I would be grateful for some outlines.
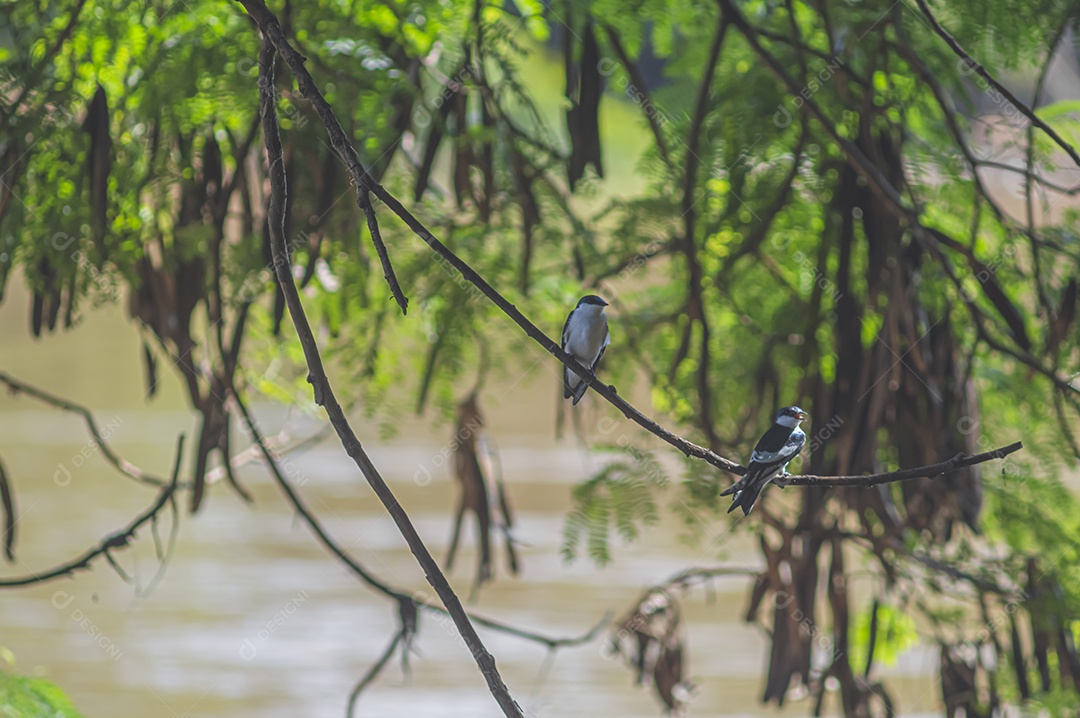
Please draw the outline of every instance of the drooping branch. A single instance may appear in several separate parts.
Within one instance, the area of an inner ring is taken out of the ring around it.
[[[170,482],[160,481],[162,487],[152,505],[123,528],[107,536],[95,547],[90,549],[81,556],[52,569],[19,577],[0,579],[0,588],[8,588],[31,585],[70,575],[79,570],[86,570],[97,557],[104,556],[116,568],[115,560],[110,554],[111,550],[126,547],[140,527],[149,522],[154,522],[160,511],[166,506],[175,502],[175,494],[179,486],[178,481],[184,438],[182,433],[178,438],[175,459]],[[174,512],[174,521],[178,516],[178,512]]]
[[[977,74],[995,89],[1033,124],[1045,133],[1072,158],[1075,163],[1080,167],[1080,155],[1075,148],[1063,139],[1054,129],[1038,118],[1034,111],[1021,101],[999,82],[993,78],[985,68],[967,53],[951,34],[939,23],[924,0],[914,0],[927,19],[934,32],[945,41],[957,56],[961,58],[967,69]]]
[[[287,188],[277,117],[273,67],[274,47],[270,38],[276,34],[280,43],[286,43],[276,20],[260,0],[243,0],[245,6],[263,29],[264,39],[259,61],[260,112],[263,118],[263,132],[269,169],[271,193],[269,201],[268,220],[275,273],[302,346],[309,369],[308,381],[312,384],[315,402],[324,407],[344,447],[389,513],[445,606],[486,680],[490,690],[506,716],[522,717],[523,713],[500,676],[495,661],[477,634],[454,591],[420,537],[407,514],[367,455],[337,400],[324,370],[315,337],[310,327],[291,273],[284,231]],[[325,109],[330,120],[336,121],[327,103]],[[352,151],[342,132],[340,140]],[[344,158],[349,155],[343,148],[339,151]],[[361,192],[369,188],[360,186]]]
[[[644,79],[638,66],[630,57],[622,43],[618,32],[609,24],[604,23],[603,27],[611,47],[628,74],[631,83],[644,100],[643,107],[653,107]],[[651,130],[660,156],[668,168],[674,171],[675,167],[667,147],[660,122],[656,112],[644,112]]]
[[[8,387],[12,394],[22,393],[61,410],[77,414],[82,417],[88,430],[104,458],[121,473],[140,483],[156,486],[165,486],[164,481],[143,471],[114,452],[107,443],[92,413],[86,408],[15,379],[6,373],[0,370],[0,382]]]
[[[410,596],[382,581],[360,564],[335,542],[289,483],[282,472],[273,448],[261,433],[246,405],[234,389],[230,387],[230,392],[236,402],[239,413],[254,441],[253,448],[261,454],[276,482],[293,508],[309,527],[323,545],[362,580],[372,588],[385,596],[399,600],[405,598],[415,603],[419,607],[440,615],[449,615],[445,608],[425,601],[416,595]],[[469,618],[478,625],[500,632],[540,644],[550,649],[581,645],[589,642],[605,624],[606,618],[582,635],[570,637],[552,637],[519,628],[491,619],[469,613]]]

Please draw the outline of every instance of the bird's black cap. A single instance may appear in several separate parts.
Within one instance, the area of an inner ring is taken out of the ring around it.
[[[806,420],[809,416],[809,414],[797,406],[786,406],[778,411],[777,418],[785,416],[795,418],[800,421]]]
[[[604,299],[597,295],[586,295],[581,298],[578,303],[578,307],[584,304],[590,304],[600,306],[608,306],[608,303]]]

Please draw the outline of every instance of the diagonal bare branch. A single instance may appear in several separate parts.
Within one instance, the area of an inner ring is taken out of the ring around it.
[[[993,78],[985,68],[967,53],[951,34],[940,24],[924,0],[915,0],[917,4],[927,19],[934,32],[945,41],[953,51],[962,61],[968,71],[973,71],[993,87],[1020,112],[1026,116],[1032,124],[1043,131],[1071,157],[1076,164],[1080,167],[1080,155],[1074,147],[1063,139],[1054,129],[1038,118],[1034,111],[1021,101],[999,82]]]
[[[275,272],[303,349],[309,369],[308,381],[312,384],[315,402],[324,407],[344,447],[389,513],[445,606],[505,715],[523,718],[523,713],[513,698],[499,673],[494,660],[475,631],[457,596],[417,532],[410,519],[367,455],[337,400],[323,367],[315,336],[310,327],[290,270],[284,228],[287,187],[277,118],[273,68],[274,46],[270,38],[276,35],[284,43],[284,38],[276,19],[260,0],[243,0],[244,5],[263,29],[264,40],[259,62],[260,111],[263,118],[263,132],[269,169],[271,193],[269,201],[268,218]],[[330,111],[329,118],[337,122]]]

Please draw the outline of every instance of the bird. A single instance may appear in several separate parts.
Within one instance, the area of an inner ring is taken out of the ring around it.
[[[742,508],[745,516],[749,514],[761,492],[769,482],[786,475],[786,465],[801,452],[806,440],[806,435],[799,427],[800,423],[809,418],[808,414],[797,406],[788,406],[779,410],[774,423],[759,440],[752,454],[750,463],[744,476],[720,495],[724,496],[734,494],[733,501],[728,514],[737,507]]]
[[[598,295],[587,295],[582,297],[568,316],[562,332],[562,350],[573,357],[580,363],[594,373],[610,341],[607,318],[603,309],[609,304]],[[564,367],[564,399],[573,397],[573,406],[581,400],[589,384],[568,367]]]

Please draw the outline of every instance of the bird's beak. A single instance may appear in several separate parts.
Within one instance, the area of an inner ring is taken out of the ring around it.
[[[603,306],[609,306],[609,303],[604,300],[601,298],[602,307]]]
[[[796,414],[796,418],[800,421],[808,420],[809,416],[806,412],[800,412]]]

